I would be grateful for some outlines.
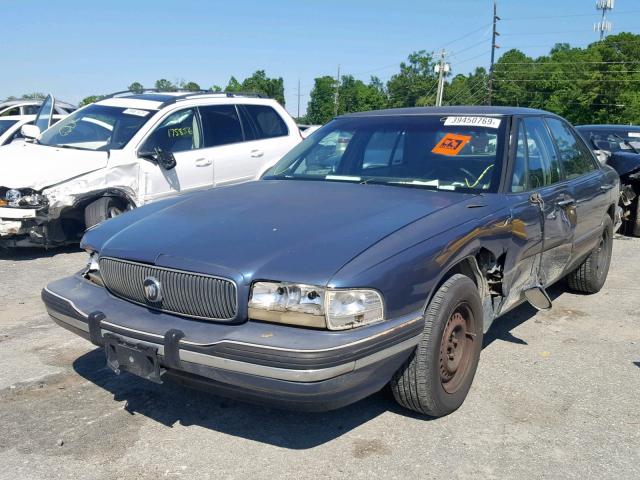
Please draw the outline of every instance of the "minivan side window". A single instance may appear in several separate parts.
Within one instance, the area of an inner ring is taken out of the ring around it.
[[[524,119],[524,123],[526,131],[526,137],[528,176],[527,189],[531,190],[556,183],[560,180],[560,168],[556,152],[552,140],[542,119],[537,117],[529,117]]]
[[[205,149],[206,148],[241,142],[244,140],[242,127],[238,115],[235,105],[211,105],[199,107],[202,124],[204,144]]]
[[[566,178],[569,179],[575,178],[591,171],[595,170],[596,166],[590,155],[582,148],[580,143],[566,123],[560,120],[552,118],[547,118],[546,122],[554,138],[559,151]]]
[[[272,107],[264,105],[243,105],[240,107],[245,110],[249,118],[256,133],[257,139],[265,139],[279,137],[288,135],[288,130],[287,126],[281,117]]]
[[[144,144],[143,150],[148,151],[162,151],[175,153],[185,151],[197,149],[202,147],[201,134],[198,124],[196,112],[194,108],[189,108],[175,112],[166,117],[147,139]]]

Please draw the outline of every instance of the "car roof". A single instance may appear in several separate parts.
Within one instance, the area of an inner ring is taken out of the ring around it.
[[[15,100],[0,102],[0,109],[7,107],[13,106],[32,105],[41,105],[44,100],[33,100],[24,99],[20,100]],[[76,108],[75,105],[61,100],[55,99],[55,104],[64,108]]]
[[[342,117],[356,117],[410,115],[494,115],[549,115],[558,116],[550,112],[543,110],[520,107],[498,106],[443,106],[441,107],[418,107],[387,109],[353,113],[343,115]]]
[[[210,100],[218,100],[243,99],[244,102],[248,99],[257,103],[268,104],[275,101],[260,94],[248,93],[222,92],[215,92],[201,91],[197,92],[179,91],[177,92],[154,92],[115,96],[118,94],[113,94],[94,103],[101,105],[129,108],[142,108],[152,110],[159,110],[169,105],[184,101],[195,101],[200,103]],[[117,92],[120,94],[124,92]]]
[[[640,131],[640,126],[636,125],[628,125],[606,124],[594,124],[590,125],[579,125],[574,128],[581,130],[594,130],[623,131],[636,130]]]

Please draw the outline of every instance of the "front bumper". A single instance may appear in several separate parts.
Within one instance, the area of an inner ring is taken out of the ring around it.
[[[106,289],[93,285],[78,275],[52,283],[42,291],[42,298],[52,319],[61,326],[101,346],[104,334],[115,335],[124,342],[157,349],[160,364],[167,369],[167,376],[210,388],[222,395],[303,410],[330,410],[354,402],[381,389],[409,356],[418,343],[423,327],[423,319],[419,313],[351,331],[332,332],[251,321],[236,325],[198,321],[148,310],[110,295]],[[175,341],[168,340],[169,331],[178,331],[184,336]],[[97,322],[90,314],[97,311],[105,315]]]

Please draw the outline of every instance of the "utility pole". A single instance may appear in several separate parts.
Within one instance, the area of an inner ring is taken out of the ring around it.
[[[488,97],[488,105],[492,105],[492,103],[494,72],[495,53],[495,49],[500,48],[496,43],[496,38],[500,35],[497,31],[497,23],[500,19],[497,14],[497,0],[494,0],[493,5],[493,24],[492,41],[491,56],[489,76]]]
[[[600,41],[602,41],[606,34],[611,31],[612,27],[612,23],[606,19],[606,14],[608,10],[613,10],[615,0],[596,0],[596,10],[602,10],[602,16],[601,21],[594,24],[594,31],[600,32]]]
[[[340,65],[338,65],[338,68],[336,82],[336,88],[334,98],[334,116],[338,115],[339,96],[340,80]]]
[[[438,81],[436,101],[436,106],[440,106],[442,105],[444,86],[444,79],[445,73],[448,73],[450,68],[449,64],[445,62],[445,57],[446,53],[444,49],[441,52],[439,63],[434,66],[434,70],[438,73]]]
[[[301,98],[300,83],[300,79],[298,79],[297,96],[297,117],[299,120],[300,116],[300,108]]]

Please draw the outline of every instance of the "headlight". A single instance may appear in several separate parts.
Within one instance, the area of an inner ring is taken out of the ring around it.
[[[13,189],[8,189],[5,195],[5,198],[9,204],[17,204],[20,200],[22,196],[22,194],[19,190]]]
[[[8,205],[12,207],[37,207],[46,204],[46,197],[31,190],[22,191],[14,189],[8,189],[5,195],[5,199]]]
[[[342,330],[375,323],[384,319],[384,311],[382,297],[377,291],[366,289],[356,289],[334,290],[310,285],[281,282],[257,282],[253,285],[249,302],[249,316],[254,319],[273,322],[337,330]]]
[[[89,252],[89,258],[86,266],[83,272],[83,276],[90,281],[100,286],[104,287],[104,283],[101,276],[99,262],[99,257],[98,253],[94,252]]]

